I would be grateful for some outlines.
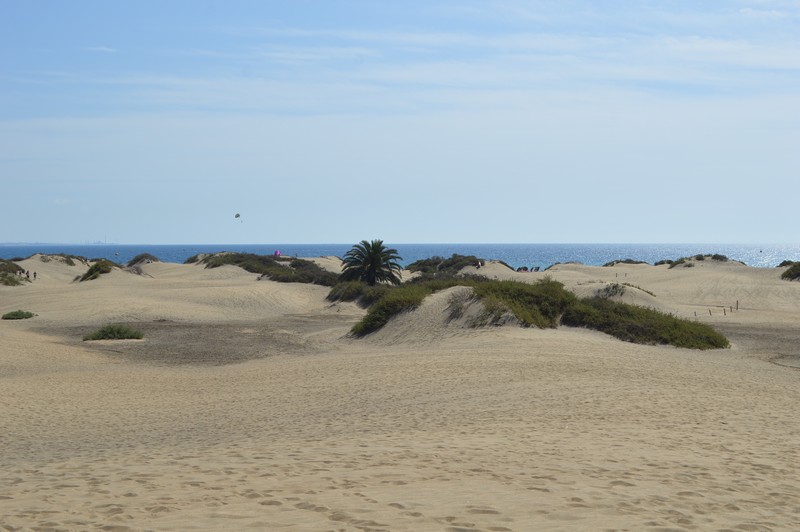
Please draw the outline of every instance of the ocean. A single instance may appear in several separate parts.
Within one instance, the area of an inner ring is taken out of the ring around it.
[[[402,259],[401,264],[406,265],[417,260],[434,256],[449,257],[453,254],[472,255],[489,260],[500,260],[515,268],[523,266],[546,268],[556,263],[573,262],[599,266],[615,260],[631,259],[650,263],[700,254],[720,254],[754,267],[774,267],[786,260],[800,261],[800,245],[738,244],[398,244],[385,243],[397,250]],[[123,264],[140,253],[150,253],[163,262],[182,263],[195,254],[226,251],[271,255],[278,249],[283,255],[303,257],[343,256],[353,244],[223,244],[128,245],[114,244],[70,245],[52,244],[0,244],[0,259],[25,258],[37,253],[78,255],[91,259],[104,258]]]

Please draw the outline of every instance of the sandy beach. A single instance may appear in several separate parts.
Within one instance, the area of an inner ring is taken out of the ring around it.
[[[517,273],[493,262],[473,273],[532,282],[548,275],[583,297],[612,282],[629,284],[622,299],[713,325],[731,340],[730,349],[703,351],[625,343],[599,332],[563,327],[547,330],[509,326],[474,329],[446,319],[449,293],[434,294],[417,311],[397,317],[382,330],[361,340],[346,334],[366,311],[351,303],[329,303],[327,287],[269,282],[232,265],[209,270],[197,264],[149,263],[139,274],[118,270],[89,282],[74,282],[88,267],[36,255],[18,264],[37,274],[37,280],[19,287],[0,286],[0,314],[20,309],[36,313],[33,319],[0,322],[0,530],[434,530],[451,531],[613,530],[800,530],[800,283],[780,280],[781,269],[704,261],[691,268],[625,264],[604,268],[565,263],[540,273]],[[83,335],[111,322],[133,324],[144,332],[144,340],[83,342]],[[320,258],[317,263],[336,270],[336,259]]]

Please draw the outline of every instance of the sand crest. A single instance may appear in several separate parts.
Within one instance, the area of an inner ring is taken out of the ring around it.
[[[732,339],[732,349],[705,352],[628,344],[599,333],[574,329],[470,328],[466,317],[452,318],[451,301],[461,298],[467,314],[477,312],[463,287],[433,295],[416,313],[399,316],[382,331],[359,341],[346,335],[364,311],[355,305],[327,302],[325,287],[266,282],[238,268],[160,263],[142,264],[142,276],[120,270],[86,283],[73,282],[87,267],[31,258],[22,266],[38,273],[36,281],[21,287],[0,287],[0,314],[19,308],[37,313],[32,320],[0,322],[0,526],[10,529],[203,530],[255,529],[260,530],[795,530],[800,529],[800,370],[791,368],[800,344],[800,283],[781,281],[779,270],[709,262],[686,268],[621,265],[605,268],[561,264],[547,272],[519,273],[488,263],[479,273],[531,281],[547,275],[584,294],[616,282],[631,285],[623,297],[718,326]],[[146,332],[142,342],[82,343],[84,333],[109,320],[134,323]]]

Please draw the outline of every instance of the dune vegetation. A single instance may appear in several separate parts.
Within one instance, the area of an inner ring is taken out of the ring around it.
[[[206,268],[214,268],[226,265],[234,265],[240,267],[246,271],[264,276],[270,280],[278,282],[288,282],[314,284],[326,286],[333,286],[339,281],[337,274],[327,271],[311,261],[297,258],[279,257],[241,253],[230,253],[226,252],[203,256],[193,256],[187,259],[186,263],[197,263],[204,264]]]
[[[97,259],[79,279],[82,282],[96,279],[101,275],[109,273],[115,268],[119,268],[120,266],[106,259]]]
[[[800,279],[800,262],[793,262],[781,275],[781,279],[792,281]]]
[[[483,324],[500,323],[504,315],[512,315],[520,325],[527,327],[554,328],[561,324],[598,330],[625,341],[644,344],[664,344],[697,349],[725,348],[729,346],[728,340],[708,325],[682,319],[654,310],[615,301],[608,298],[624,293],[624,287],[613,284],[613,289],[591,298],[579,299],[561,283],[546,277],[534,283],[492,280],[478,275],[462,276],[458,272],[468,265],[478,265],[480,258],[455,254],[449,259],[438,257],[416,261],[408,266],[409,270],[424,274],[408,282],[393,286],[387,284],[372,286],[364,282],[341,277],[341,282],[333,286],[327,297],[331,301],[355,301],[369,309],[366,314],[351,330],[351,334],[360,337],[379,330],[395,315],[418,308],[427,296],[441,290],[457,286],[471,287],[475,296],[485,308]],[[713,260],[727,260],[726,256],[708,256]],[[381,268],[380,264],[370,263],[368,267]],[[696,256],[695,260],[704,260],[707,256]]]
[[[354,301],[368,308],[367,314],[352,328],[351,333],[358,338],[381,329],[395,315],[418,308],[428,295],[455,286],[471,287],[475,297],[485,306],[484,324],[500,323],[503,316],[511,315],[523,327],[553,328],[563,325],[586,328],[603,332],[625,341],[643,344],[664,344],[697,349],[728,348],[728,340],[708,325],[683,319],[654,310],[609,300],[616,293],[592,298],[580,299],[558,282],[546,277],[534,283],[492,280],[481,276],[458,276],[455,265],[475,264],[478,258],[453,256],[449,261],[436,257],[414,263],[415,270],[425,272],[424,276],[397,286],[379,285],[372,287],[356,281],[347,281],[336,284],[327,295],[330,301]]]
[[[33,318],[35,314],[31,312],[20,310],[9,312],[3,315],[1,319],[6,320],[17,320]]]
[[[149,253],[142,253],[137,255],[128,261],[127,266],[132,267],[140,263],[145,262],[160,262],[158,258],[153,255]]]
[[[9,286],[18,286],[22,284],[24,277],[20,277],[20,272],[24,272],[24,269],[12,261],[0,259],[0,285]]]
[[[136,339],[142,339],[144,335],[141,331],[122,324],[108,324],[94,332],[86,335],[83,339],[84,341],[105,340]]]
[[[678,266],[693,267],[696,262],[701,262],[706,260],[720,262],[727,262],[730,260],[727,256],[719,254],[698,254],[693,256],[680,258],[676,260],[665,260],[656,262],[655,265],[669,264],[670,269]]]

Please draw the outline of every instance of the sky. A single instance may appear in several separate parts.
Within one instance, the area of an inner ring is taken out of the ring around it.
[[[389,243],[799,243],[795,221],[800,193],[800,0],[526,1],[273,1],[139,0],[135,2],[0,0],[0,242],[163,244],[349,243],[377,237]]]

